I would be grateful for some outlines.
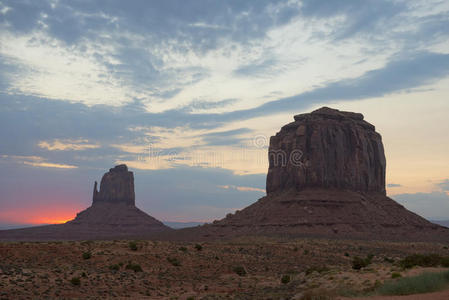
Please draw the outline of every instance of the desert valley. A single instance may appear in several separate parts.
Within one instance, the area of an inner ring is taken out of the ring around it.
[[[2,299],[67,298],[94,298],[123,297],[157,299],[330,299],[390,294],[397,278],[423,276],[430,272],[441,274],[449,265],[449,229],[432,223],[409,211],[385,195],[385,158],[381,138],[372,125],[363,120],[363,115],[324,107],[311,113],[295,116],[295,121],[284,126],[270,141],[268,152],[270,164],[267,179],[267,195],[248,207],[211,223],[196,227],[174,230],[135,207],[134,176],[125,165],[118,165],[105,173],[98,188],[95,181],[91,207],[77,214],[75,219],[64,224],[0,231],[0,282]],[[445,299],[449,294],[444,292],[418,299]],[[302,153],[295,161],[293,154]]]

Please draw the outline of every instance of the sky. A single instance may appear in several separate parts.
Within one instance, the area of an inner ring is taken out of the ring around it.
[[[449,2],[442,0],[384,0],[212,1],[150,1],[140,0],[126,1],[0,0],[0,225],[61,223],[68,220],[90,205],[94,181],[116,164],[125,163],[135,173],[136,205],[161,221],[209,222],[250,204],[265,195],[269,137],[275,134],[296,115],[325,106],[362,113],[383,137],[387,161],[387,194],[407,208],[429,219],[449,220]]]

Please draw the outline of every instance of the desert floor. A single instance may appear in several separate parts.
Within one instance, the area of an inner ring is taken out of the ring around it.
[[[264,238],[240,238],[231,241],[202,243],[198,244],[154,241],[135,241],[138,250],[132,250],[128,241],[40,242],[0,242],[0,299],[72,298],[93,299],[103,298],[166,299],[298,299],[319,294],[328,295],[328,299],[336,299],[343,295],[368,295],[386,280],[391,280],[391,272],[399,272],[404,277],[427,271],[440,271],[440,268],[415,268],[404,271],[393,263],[410,254],[416,253],[449,255],[448,247],[444,244],[349,241],[314,239],[280,240]],[[351,269],[353,256],[365,257],[370,254],[374,255],[372,264],[361,270]],[[441,292],[428,296],[401,298],[383,297],[374,299],[441,299],[449,299],[449,293]]]

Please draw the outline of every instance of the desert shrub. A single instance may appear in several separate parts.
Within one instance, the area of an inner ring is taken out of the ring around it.
[[[325,266],[315,266],[311,267],[307,269],[306,268],[305,274],[308,275],[312,274],[314,272],[323,273],[329,271],[329,268]]]
[[[114,265],[110,265],[109,268],[110,270],[117,271],[121,268],[120,267],[118,264],[112,264]]]
[[[407,277],[401,278],[396,281],[391,281],[386,283],[378,289],[378,293],[382,295],[405,295],[427,293],[438,291],[447,288],[449,285],[449,273],[447,270],[446,272],[434,273],[425,273],[415,276],[411,277]]]
[[[90,252],[84,252],[82,255],[83,259],[88,260],[86,259],[90,259],[92,255],[91,254]]]
[[[440,265],[444,262],[449,264],[449,261],[445,258],[444,258],[437,254],[414,254],[406,257],[398,262],[399,266],[404,269],[413,268],[414,266],[429,267],[435,267]]]
[[[167,257],[167,261],[171,263],[172,265],[177,267],[181,265],[180,261],[177,258],[173,257]]]
[[[178,249],[183,252],[187,252],[189,250],[185,247],[183,246]]]
[[[129,242],[129,247],[132,251],[136,251],[138,250],[137,243],[133,241],[131,242]]]
[[[84,271],[81,276],[81,277],[86,278],[87,276],[87,275]]]
[[[387,257],[386,258],[385,256],[384,261],[392,264],[393,262],[394,264],[394,259]]]
[[[203,245],[197,244],[194,246],[197,251],[201,251],[203,247],[201,246]]]
[[[192,296],[190,296],[185,299],[187,300],[194,300],[196,299]]]
[[[368,266],[372,261],[373,255],[369,255],[365,258],[361,258],[357,256],[354,257],[352,261],[352,268],[356,270],[359,270]]]
[[[401,274],[397,272],[393,272],[391,275],[391,278],[394,279],[402,277],[402,275]]]
[[[291,279],[290,275],[283,275],[281,278],[281,282],[282,284],[286,284],[290,282],[291,280]]]
[[[348,252],[346,252],[345,251],[344,256],[349,257],[350,256]]]
[[[138,264],[128,263],[125,268],[128,270],[133,270],[135,272],[141,272],[143,271],[140,265]]]
[[[304,255],[308,255],[309,254],[309,250],[305,249],[303,252]]]
[[[70,281],[72,285],[79,286],[80,286],[80,284],[81,282],[79,277],[73,277]]]
[[[245,276],[247,273],[244,267],[242,266],[236,266],[233,268],[233,272],[240,276]]]

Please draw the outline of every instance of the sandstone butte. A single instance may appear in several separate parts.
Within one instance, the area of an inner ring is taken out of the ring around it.
[[[381,135],[376,132],[373,125],[365,121],[362,114],[323,107],[310,113],[295,115],[294,121],[282,127],[276,135],[271,137],[268,154],[269,166],[266,182],[266,196],[249,206],[212,223],[196,228],[181,230],[185,236],[201,236],[205,238],[219,237],[223,238],[241,235],[267,235],[289,237],[316,237],[354,239],[407,240],[420,241],[449,241],[449,229],[432,223],[405,208],[387,196],[385,186],[386,161]]]
[[[131,238],[149,238],[156,232],[167,232],[172,230],[161,222],[137,208],[135,204],[134,179],[133,173],[129,171],[126,165],[118,165],[103,175],[100,185],[100,191],[97,190],[97,182],[95,182],[93,194],[92,205],[85,210],[77,214],[75,219],[64,224],[39,226],[30,228],[9,230],[0,231],[0,240],[83,240]]]

